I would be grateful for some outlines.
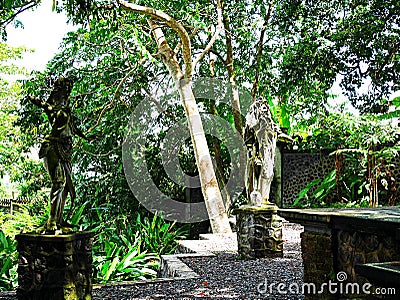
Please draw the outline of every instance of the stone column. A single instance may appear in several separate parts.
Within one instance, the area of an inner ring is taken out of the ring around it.
[[[244,205],[235,210],[235,214],[237,215],[237,228],[238,252],[241,257],[250,259],[254,258],[283,256],[282,225],[282,219],[277,214],[278,207],[269,203],[268,205],[256,206]]]
[[[17,295],[19,300],[42,300],[46,299],[57,300],[61,300],[65,299],[72,300],[90,300],[92,288],[91,282],[92,266],[92,241],[93,233],[87,232],[77,232],[70,234],[63,235],[21,234],[17,235],[16,239],[18,243],[18,284]]]
[[[337,284],[334,271],[334,259],[332,249],[332,239],[330,231],[327,227],[326,231],[318,230],[312,231],[312,228],[307,227],[303,233],[301,233],[301,245],[304,270],[303,280],[305,284],[304,289],[305,299],[310,300],[332,300],[337,299],[335,290],[330,291],[326,285],[322,291],[322,286],[330,281]]]

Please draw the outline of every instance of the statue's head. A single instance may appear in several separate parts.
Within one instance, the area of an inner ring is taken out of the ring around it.
[[[71,92],[73,85],[73,83],[71,79],[63,77],[59,77],[54,83],[54,89],[58,89],[57,90],[61,89],[65,91],[69,94]]]
[[[52,104],[59,105],[68,105],[69,96],[72,90],[73,84],[72,80],[68,78],[62,77],[60,77],[55,81],[53,86],[52,97],[50,97],[50,99],[55,102]]]

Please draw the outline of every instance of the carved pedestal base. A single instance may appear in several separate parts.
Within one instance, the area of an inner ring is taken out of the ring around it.
[[[18,286],[17,295],[19,300],[55,300],[72,299],[87,300],[91,299],[92,247],[92,240],[93,234],[89,232],[77,232],[71,234],[61,235],[20,234],[16,236],[18,243],[18,252],[19,256],[18,263]]]
[[[237,216],[237,228],[238,252],[241,257],[246,258],[254,258],[282,256],[283,254],[282,227],[282,222],[281,218],[277,216],[277,206],[273,205],[264,205],[260,207],[245,205],[236,210],[235,213]]]

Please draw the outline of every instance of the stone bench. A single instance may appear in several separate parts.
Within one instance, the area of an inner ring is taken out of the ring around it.
[[[400,262],[385,262],[383,263],[374,263],[360,264],[355,266],[355,270],[357,274],[364,277],[368,279],[368,281],[376,287],[376,292],[384,299],[391,300],[400,299]]]
[[[380,287],[391,288],[399,288],[400,286],[400,262],[385,262],[381,263],[375,263],[359,264],[355,266],[356,273],[366,278],[373,284]],[[398,291],[400,294],[400,289]],[[400,298],[400,295],[397,296]]]
[[[373,285],[373,278],[363,275],[374,273],[378,268],[387,275],[394,270],[388,270],[388,262],[395,261],[400,261],[400,207],[386,207],[382,208],[350,209],[279,209],[278,214],[291,222],[300,224],[304,226],[301,244],[304,269],[304,282],[313,283],[319,286],[330,281],[339,283],[364,285],[370,278]],[[307,299],[336,299],[338,294],[326,294],[323,298],[319,295],[310,296]],[[400,299],[400,284],[398,280],[395,286],[399,291],[396,299]],[[393,280],[399,277],[393,276]]]

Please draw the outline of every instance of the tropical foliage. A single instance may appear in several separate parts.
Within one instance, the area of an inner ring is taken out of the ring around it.
[[[27,49],[20,47],[11,47],[4,43],[0,43],[0,120],[0,176],[1,178],[6,174],[13,172],[18,172],[17,168],[19,166],[17,162],[21,161],[19,149],[20,145],[20,135],[19,128],[14,126],[14,122],[18,119],[15,111],[18,106],[18,96],[21,90],[21,83],[11,83],[10,80],[14,76],[24,74],[25,70],[15,65],[15,61],[21,58]],[[2,185],[0,183],[0,196],[10,196]]]
[[[276,121],[297,139],[297,148],[312,150],[329,149],[335,152],[337,166],[328,176],[309,183],[296,200],[298,205],[329,205],[325,197],[335,190],[340,205],[393,204],[393,183],[390,179],[391,159],[398,152],[399,126],[387,120],[399,117],[399,98],[390,99],[390,94],[399,89],[399,2],[394,0],[304,1],[229,1],[222,2],[222,31],[207,55],[199,62],[194,71],[194,77],[211,77],[232,83],[231,97],[235,110],[219,101],[197,99],[200,110],[223,118],[239,131],[243,122],[238,111],[243,103],[235,104],[235,86],[246,86],[252,97],[268,99]],[[123,10],[117,1],[95,1],[65,0],[54,2],[54,11],[64,11],[79,28],[65,36],[58,54],[52,57],[45,72],[35,72],[21,85],[8,86],[1,81],[0,142],[0,173],[11,175],[23,195],[35,195],[49,182],[42,163],[20,158],[38,143],[49,130],[44,114],[25,99],[26,94],[46,99],[56,78],[68,75],[74,82],[71,104],[82,131],[97,138],[93,141],[76,140],[74,152],[74,179],[78,197],[67,211],[77,228],[94,231],[95,277],[97,281],[126,280],[153,275],[158,254],[173,252],[175,241],[186,233],[180,224],[164,222],[161,217],[146,212],[130,191],[124,175],[121,149],[131,113],[144,98],[153,95],[152,100],[161,113],[147,124],[148,134],[145,149],[147,166],[154,182],[168,196],[179,201],[189,201],[191,191],[169,179],[162,165],[163,140],[168,130],[185,112],[176,98],[160,97],[169,92],[173,86],[150,30],[147,17]],[[139,3],[168,13],[188,30],[194,59],[202,52],[218,28],[217,1],[145,1]],[[208,136],[208,144],[218,170],[218,179],[223,185],[228,179],[232,165],[226,145],[219,139]],[[5,24],[18,25],[19,12],[39,4],[40,1],[6,1],[0,10],[1,32],[5,38]],[[340,82],[343,92],[360,112],[360,116],[351,115],[339,107],[334,112],[329,104],[333,97],[331,88],[334,82]],[[189,142],[179,149],[181,167],[187,174],[198,175],[192,148]],[[5,275],[0,278],[11,278],[15,245],[4,237],[1,252]],[[20,57],[24,49],[12,49],[1,43],[0,72],[14,73],[16,68],[3,65],[6,60]],[[171,46],[175,47],[177,60],[182,66],[183,56],[178,37],[162,21],[157,21]],[[4,282],[4,288],[13,287],[12,282]],[[239,194],[232,200],[241,199]]]
[[[28,231],[31,231],[41,224],[41,218],[37,216],[31,216],[27,210],[23,210],[22,212],[17,212],[12,215],[0,212],[0,222],[1,226],[0,233],[0,290],[9,290],[14,289],[17,285],[18,278],[17,273],[17,260],[18,256],[16,246],[15,235],[24,229]]]
[[[392,205],[397,203],[398,199],[393,169],[393,158],[398,156],[400,148],[400,134],[399,127],[394,125],[393,121],[382,119],[382,115],[363,115],[357,117],[348,113],[331,113],[325,117],[321,117],[318,124],[308,127],[312,134],[302,139],[299,145],[302,149],[331,149],[335,159],[335,169],[325,178],[316,179],[308,184],[300,193],[294,204],[296,206],[301,204],[304,198],[309,205],[319,206],[330,205],[327,195],[337,194],[333,201],[343,205],[362,205],[375,206],[379,204]]]

